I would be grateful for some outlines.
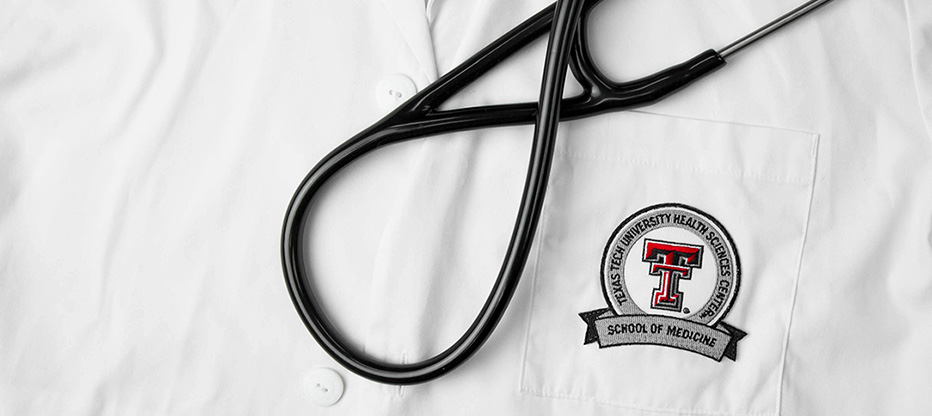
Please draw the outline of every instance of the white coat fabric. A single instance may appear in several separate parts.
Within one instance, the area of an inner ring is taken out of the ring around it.
[[[279,242],[284,209],[301,178],[325,154],[502,34],[549,4],[549,0],[187,1],[1,1],[0,6],[0,415],[867,415],[928,414],[932,408],[932,54],[932,3],[925,0],[840,0],[731,58],[729,65],[659,104],[561,124],[544,212],[527,267],[510,307],[486,345],[466,364],[434,382],[404,387],[376,384],[340,368],[311,338],[295,311],[282,278]],[[308,257],[327,314],[355,347],[383,360],[412,363],[435,355],[456,340],[476,316],[498,271],[520,198],[533,128],[524,126],[452,134],[411,141],[379,150],[343,171],[322,193],[314,210]],[[578,314],[607,307],[600,278],[601,258],[613,229],[642,208],[665,203],[687,204],[711,215],[729,232],[741,257],[741,287],[725,321],[745,332],[734,360],[718,360],[658,345],[584,346],[587,326]],[[591,17],[591,49],[601,70],[611,79],[631,80],[726,44],[798,5],[796,0],[760,1],[605,0]],[[499,66],[447,103],[450,108],[537,100],[545,41],[541,39]],[[336,370],[343,396],[332,406],[318,405],[320,367]],[[566,95],[580,91],[571,80]]]

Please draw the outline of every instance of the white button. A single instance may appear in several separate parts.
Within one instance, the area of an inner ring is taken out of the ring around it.
[[[388,111],[393,109],[410,98],[417,93],[417,88],[413,81],[407,76],[400,74],[392,74],[381,80],[377,88],[377,97],[379,106],[384,110]]]
[[[318,406],[327,407],[331,406],[339,401],[344,391],[344,384],[342,379],[338,373],[331,369],[327,368],[318,368],[313,370],[307,375],[305,384],[309,391],[311,401]]]

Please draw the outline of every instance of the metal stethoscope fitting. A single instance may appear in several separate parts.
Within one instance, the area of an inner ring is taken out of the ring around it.
[[[590,55],[586,30],[589,12],[601,0],[560,0],[522,23],[443,76],[379,121],[334,149],[307,174],[292,198],[285,217],[282,235],[282,261],[286,282],[292,301],[309,331],[326,352],[350,371],[374,381],[392,384],[415,384],[435,379],[459,366],[475,353],[489,337],[502,317],[515,291],[529,253],[544,201],[559,121],[584,118],[606,112],[642,107],[654,103],[724,65],[725,59],[758,40],[833,0],[812,0],[718,51],[708,50],[685,62],[637,80],[620,83],[607,79],[596,67]],[[309,285],[310,274],[305,259],[306,248],[303,238],[312,198],[335,173],[360,157],[383,146],[411,139],[465,130],[531,123],[535,125],[531,155],[522,198],[509,245],[497,279],[479,314],[465,333],[450,347],[434,357],[417,363],[399,364],[382,362],[350,347],[327,318]],[[443,102],[509,56],[549,31],[549,39],[539,102],[438,110]],[[563,99],[563,88],[568,67],[584,90],[580,95]]]

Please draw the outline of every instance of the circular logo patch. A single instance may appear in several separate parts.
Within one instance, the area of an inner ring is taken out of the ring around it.
[[[662,204],[646,208],[625,219],[614,232],[603,255],[602,276],[603,289],[608,303],[617,314],[626,315],[639,313],[674,317],[711,326],[718,322],[728,311],[734,302],[740,282],[740,265],[733,242],[720,223],[710,216],[694,208],[678,204]]]
[[[669,203],[647,207],[628,217],[614,230],[603,253],[600,280],[608,308],[580,313],[587,325],[586,344],[598,341],[601,347],[637,344],[662,345],[695,352],[720,361],[724,357],[734,360],[737,353],[737,343],[746,333],[721,321],[735,302],[740,284],[740,261],[733,241],[720,222],[711,216],[695,208],[680,204]]]

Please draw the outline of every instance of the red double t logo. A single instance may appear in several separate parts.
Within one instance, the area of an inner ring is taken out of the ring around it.
[[[643,261],[651,264],[649,275],[660,277],[660,286],[654,289],[650,308],[679,312],[683,312],[682,306],[683,302],[683,293],[679,291],[679,281],[691,279],[691,270],[695,268],[701,268],[703,246],[647,239],[645,241]]]

